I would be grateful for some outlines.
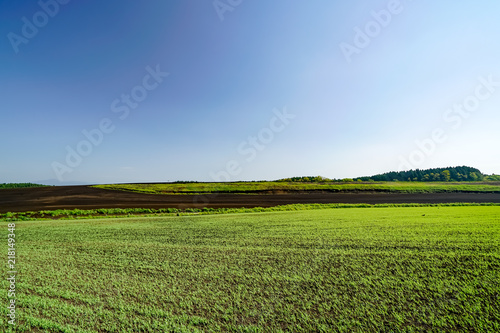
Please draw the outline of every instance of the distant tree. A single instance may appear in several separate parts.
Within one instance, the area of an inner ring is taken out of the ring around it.
[[[450,172],[449,170],[445,170],[441,172],[441,174],[442,180],[447,182],[450,181],[451,177]]]
[[[484,177],[484,180],[487,181],[500,181],[500,175],[492,174],[493,175],[488,175]]]

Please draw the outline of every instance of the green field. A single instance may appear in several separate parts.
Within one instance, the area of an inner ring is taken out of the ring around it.
[[[217,214],[251,213],[260,212],[294,211],[324,209],[361,208],[384,208],[423,207],[451,207],[474,206],[500,206],[500,203],[463,203],[457,202],[455,203],[425,204],[421,203],[367,204],[336,203],[324,204],[295,204],[281,205],[269,207],[235,208],[211,208],[207,207],[199,208],[162,208],[158,209],[148,208],[103,208],[86,210],[80,209],[65,209],[34,211],[0,213],[0,222],[13,222],[35,220],[76,219],[110,218],[133,217],[150,217],[183,216]]]
[[[494,182],[384,182],[362,182],[340,183],[336,182],[326,183],[274,182],[263,182],[238,182],[216,183],[198,183],[194,182],[180,183],[131,184],[118,184],[96,185],[94,186],[103,189],[117,190],[155,194],[183,194],[228,193],[245,193],[249,194],[270,191],[270,192],[283,191],[331,191],[335,192],[352,191],[387,192],[412,193],[470,192],[495,192],[500,193],[500,182]]]
[[[17,271],[17,332],[281,332],[421,332],[500,332],[500,206],[476,206],[448,207],[423,207],[324,209],[295,211],[139,218],[16,222]],[[0,331],[9,332],[6,306],[1,306]],[[1,222],[5,243],[7,238],[7,222]],[[1,304],[7,305],[7,292],[2,292],[0,299]],[[9,289],[5,277],[1,283],[3,291]],[[7,276],[6,265],[2,265],[2,276]]]

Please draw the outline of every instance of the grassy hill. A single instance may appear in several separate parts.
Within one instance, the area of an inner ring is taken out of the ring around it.
[[[469,192],[496,192],[500,193],[500,182],[385,182],[352,182],[348,183],[328,182],[315,183],[295,182],[273,181],[275,182],[247,182],[213,183],[187,182],[144,184],[119,184],[95,185],[94,187],[105,189],[127,191],[154,194],[182,194],[231,193],[248,194],[290,192],[318,191],[341,192],[357,192],[361,191],[374,192],[417,193]]]

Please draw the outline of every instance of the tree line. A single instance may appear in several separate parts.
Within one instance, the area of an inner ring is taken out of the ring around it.
[[[370,179],[374,181],[422,181],[427,182],[438,181],[442,182],[455,181],[480,181],[485,180],[485,176],[481,171],[476,168],[465,166],[461,166],[457,167],[437,168],[426,169],[424,170],[418,169],[405,171],[395,172],[394,171],[376,175],[369,177],[358,177],[363,181],[369,181]]]
[[[11,188],[20,188],[37,187],[41,187],[46,185],[35,184],[33,183],[1,183],[0,185],[0,189]]]
[[[469,181],[500,181],[500,175],[486,175],[476,168],[464,166],[455,167],[422,169],[418,169],[398,172],[394,171],[389,172],[366,177],[335,179],[326,178],[321,176],[309,176],[285,178],[276,180],[280,182],[341,182],[362,181],[366,182],[375,181],[411,181],[434,182],[447,182],[454,181],[458,182]]]

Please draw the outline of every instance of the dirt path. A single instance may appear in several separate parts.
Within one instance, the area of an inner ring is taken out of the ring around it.
[[[106,190],[84,186],[60,186],[54,187],[12,189],[0,189],[0,213],[45,210],[64,209],[129,208],[175,208],[210,207],[214,208],[227,207],[267,207],[279,205],[299,203],[367,203],[371,204],[384,203],[437,203],[460,202],[491,202],[500,203],[500,193],[438,193],[426,194],[368,193],[334,193],[322,192],[271,194],[248,195],[228,194],[194,195],[158,195]]]

